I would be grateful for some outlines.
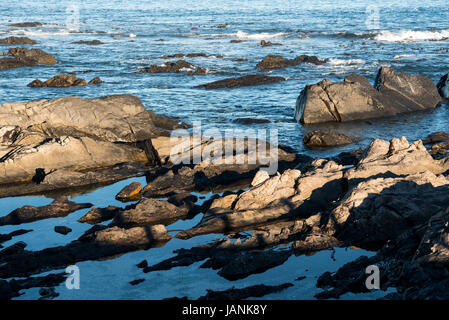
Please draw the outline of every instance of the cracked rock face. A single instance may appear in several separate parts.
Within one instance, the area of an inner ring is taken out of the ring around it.
[[[434,108],[442,101],[435,84],[429,79],[420,75],[410,75],[404,72],[398,73],[387,67],[381,67],[378,72],[374,87],[366,78],[357,74],[350,74],[343,82],[333,83],[328,80],[324,80],[314,85],[309,85],[304,88],[297,100],[295,114],[295,119],[305,124],[331,122],[342,122],[392,116],[399,114],[420,111]]]

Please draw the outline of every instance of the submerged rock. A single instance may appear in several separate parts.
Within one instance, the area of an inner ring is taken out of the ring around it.
[[[257,69],[266,70],[282,68],[298,65],[304,63],[309,63],[319,65],[326,63],[326,60],[321,60],[315,56],[311,56],[303,55],[299,56],[294,59],[285,59],[284,57],[275,55],[267,55],[262,61],[258,63],[256,67]]]
[[[295,119],[303,123],[342,122],[392,116],[399,114],[426,110],[435,108],[442,101],[435,84],[429,79],[420,75],[410,75],[404,72],[398,73],[387,67],[382,67],[378,72],[374,88],[365,77],[353,73],[340,83],[333,83],[328,80],[324,80],[315,85],[306,86],[297,99],[295,114]]]
[[[47,64],[52,65],[57,63],[53,55],[47,53],[39,49],[28,49],[21,47],[9,49],[8,54],[10,57],[0,59],[0,70],[29,66],[35,66],[43,64]]]
[[[12,36],[6,38],[0,39],[0,44],[35,44],[38,43],[34,40],[30,39],[26,37],[16,37]]]
[[[195,87],[198,88],[214,89],[223,88],[236,88],[240,87],[249,86],[259,85],[277,82],[288,80],[283,77],[274,76],[274,77],[267,76],[261,75],[248,75],[242,77],[225,79],[206,84],[197,86]]]
[[[360,141],[358,138],[350,137],[340,133],[336,133],[329,130],[325,130],[323,131],[315,131],[307,133],[303,140],[304,144],[308,147],[323,147],[321,148],[331,147],[342,146],[354,143]]]

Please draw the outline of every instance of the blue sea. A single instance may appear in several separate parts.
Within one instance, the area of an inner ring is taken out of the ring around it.
[[[431,132],[449,130],[449,111],[446,104],[432,111],[380,120],[307,126],[299,125],[293,117],[297,97],[305,85],[315,83],[325,78],[338,82],[353,72],[365,75],[372,83],[380,66],[387,65],[396,70],[426,75],[436,83],[449,69],[449,13],[446,0],[369,1],[356,0],[328,1],[319,0],[191,1],[142,1],[86,1],[68,0],[50,1],[11,0],[0,2],[0,38],[11,36],[26,36],[39,42],[33,46],[56,56],[58,65],[0,70],[0,103],[70,96],[90,98],[114,94],[132,94],[138,96],[147,108],[159,114],[176,118],[189,124],[200,120],[204,129],[217,127],[221,130],[237,127],[278,130],[279,142],[314,157],[325,157],[366,146],[373,138],[389,139],[404,136],[410,141],[424,138]],[[87,261],[79,264],[81,272],[81,290],[67,290],[63,284],[55,290],[61,295],[56,299],[157,299],[186,296],[193,299],[205,294],[207,289],[220,290],[257,284],[282,284],[305,274],[306,279],[279,293],[268,295],[266,299],[311,299],[319,291],[315,286],[317,276],[326,271],[336,271],[339,266],[360,256],[375,253],[346,248],[320,252],[312,256],[294,256],[281,266],[236,282],[230,282],[218,276],[215,270],[199,268],[199,264],[171,270],[144,274],[135,265],[145,258],[151,265],[171,256],[174,249],[187,248],[212,241],[216,236],[207,235],[186,241],[173,239],[163,247],[126,254],[118,258],[105,261]],[[319,66],[308,64],[271,71],[267,75],[287,77],[287,81],[265,85],[233,89],[205,90],[194,86],[226,78],[258,73],[255,66],[268,54],[294,58],[303,54],[316,56],[329,62]],[[35,231],[12,239],[7,245],[20,240],[27,243],[31,251],[69,243],[90,227],[75,221],[87,211],[82,210],[63,218],[51,219],[25,225]],[[343,148],[320,151],[306,149],[301,141],[305,133],[316,128],[329,128],[364,140]],[[141,73],[142,69],[150,65],[179,60],[162,58],[177,53],[205,53],[208,57],[181,58],[197,66],[207,68],[207,75],[165,74]],[[31,88],[26,85],[36,78],[45,80],[62,73],[74,73],[88,81],[99,75],[104,84],[70,88]],[[110,185],[87,194],[71,195],[75,201],[92,202],[97,207],[120,204],[114,200],[115,193],[131,181],[145,181],[137,178]],[[52,201],[43,197],[0,198],[0,215],[5,215],[21,205],[43,205]],[[52,226],[65,224],[75,230],[65,237],[55,233]],[[167,229],[180,229],[192,226],[200,220],[200,215],[193,220],[177,222]],[[42,26],[30,28],[12,28],[9,23],[40,21]],[[269,122],[245,125],[235,123],[240,118],[264,119]],[[368,299],[384,296],[384,291],[342,298]],[[39,298],[38,289],[29,289],[19,299]],[[93,46],[71,43],[79,40],[99,40],[105,44]],[[132,287],[128,282],[141,277],[147,281]],[[261,39],[282,45],[261,47]],[[0,226],[0,233],[7,233],[15,228]],[[0,52],[6,52],[11,45],[0,45]]]

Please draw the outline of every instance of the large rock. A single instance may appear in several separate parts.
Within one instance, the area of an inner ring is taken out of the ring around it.
[[[256,75],[248,75],[242,77],[225,79],[206,84],[197,86],[195,88],[215,89],[222,88],[235,88],[247,86],[252,86],[265,84],[283,81],[288,80],[283,77],[276,76],[270,77],[272,76]]]
[[[156,137],[163,134],[167,135],[164,129],[173,129],[181,127],[177,122],[157,116],[150,110],[146,110],[144,105],[137,97],[130,95],[113,95],[95,99],[85,99],[77,97],[64,97],[51,100],[40,100],[25,102],[4,103],[0,108],[0,126],[17,126],[30,131],[42,133],[51,137],[70,136],[86,136],[104,141],[117,142],[136,142]]]
[[[315,56],[311,56],[303,55],[297,57],[293,59],[285,59],[284,57],[275,55],[267,55],[263,60],[258,63],[256,67],[257,69],[266,70],[282,68],[299,65],[299,64],[308,63],[319,65],[326,63],[326,60],[321,60]]]
[[[297,100],[295,114],[295,119],[303,123],[342,122],[365,119],[393,116],[399,114],[425,110],[434,108],[442,101],[435,84],[429,79],[420,75],[410,75],[404,72],[398,73],[387,67],[382,67],[378,72],[374,88],[365,77],[355,74],[348,76],[343,82],[333,83],[328,80],[324,80],[315,85],[308,85],[303,90]]]
[[[6,38],[0,39],[0,44],[35,44],[38,43],[34,40],[30,39],[26,37],[16,37],[12,36]]]
[[[79,86],[83,86],[87,85],[87,84],[86,80],[77,77],[73,75],[67,74],[63,74],[52,77],[51,79],[44,81],[43,83],[41,80],[37,79],[28,84],[29,87],[66,87]]]
[[[21,47],[9,49],[8,54],[13,57],[9,57],[0,59],[0,70],[20,67],[31,66],[35,66],[43,64],[47,64],[52,65],[57,63],[53,55],[47,53],[42,50],[38,49],[28,49]]]

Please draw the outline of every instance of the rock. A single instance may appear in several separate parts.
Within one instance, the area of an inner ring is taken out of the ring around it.
[[[0,70],[3,70],[13,68],[29,66],[35,66],[43,64],[47,64],[51,65],[57,63],[55,59],[52,55],[45,52],[39,49],[28,49],[21,47],[16,48],[9,48],[8,55],[13,57],[4,58],[0,59]]]
[[[94,78],[88,82],[88,85],[95,84],[100,84],[104,82],[99,78],[101,77],[96,77]]]
[[[55,288],[42,288],[39,290],[39,294],[41,297],[37,300],[46,300],[55,298],[59,296],[59,292],[58,294],[55,290]]]
[[[87,214],[79,219],[78,222],[84,223],[95,224],[101,223],[105,221],[113,219],[117,214],[118,213],[124,210],[122,208],[114,206],[109,206],[105,208],[94,208],[90,210]]]
[[[137,279],[132,281],[129,283],[133,286],[134,286],[141,283],[145,281],[145,279]]]
[[[233,287],[230,289],[223,291],[216,291],[208,290],[206,295],[197,299],[200,300],[209,300],[207,301],[222,300],[230,301],[237,300],[241,300],[249,298],[257,298],[262,297],[268,294],[275,293],[279,292],[294,285],[290,283],[285,283],[277,286],[256,285],[238,289]]]
[[[270,179],[270,177],[267,171],[263,170],[259,170],[256,174],[253,180],[252,179],[251,186],[253,187],[258,185],[264,182],[269,179]]]
[[[33,27],[43,26],[43,24],[39,22],[22,22],[20,23],[16,23],[8,25],[11,27],[18,27],[22,28],[22,27],[26,28]]]
[[[259,85],[277,82],[284,81],[288,80],[285,78],[276,76],[274,77],[259,75],[249,75],[241,77],[225,79],[206,84],[197,86],[195,88],[217,89],[220,88],[236,88],[240,87],[249,86]]]
[[[0,44],[35,44],[38,43],[34,40],[30,39],[26,37],[16,37],[12,36],[6,38],[0,39]]]
[[[290,251],[279,251],[270,250],[266,251],[242,252],[227,263],[218,273],[221,276],[228,280],[233,281],[245,278],[253,274],[262,273],[269,269],[283,264],[291,256],[292,252]]]
[[[315,85],[306,86],[296,101],[295,119],[303,123],[342,122],[392,116],[400,114],[435,108],[442,101],[436,87],[430,79],[420,75],[410,75],[403,72],[399,74],[387,67],[381,67],[378,72],[374,88],[366,78],[356,74],[352,74],[339,83],[333,83],[328,80],[324,80]]]
[[[24,251],[10,255],[6,258],[0,258],[1,263],[0,268],[0,278],[22,277],[27,275],[40,273],[46,271],[64,268],[82,261],[101,259],[124,253],[162,245],[171,239],[164,226],[160,225],[139,227],[127,229],[118,228],[118,227],[107,228],[103,226],[97,226],[87,232],[78,239],[64,246],[54,247],[38,251]]]
[[[266,119],[252,118],[238,118],[232,121],[235,123],[237,123],[246,125],[255,124],[259,124],[270,123],[270,120]]]
[[[47,287],[51,287],[58,286],[66,280],[66,273],[60,273],[56,274],[49,274],[45,276],[39,277],[31,277],[24,279],[13,279],[9,281],[0,280],[0,295],[1,299],[10,299],[21,295],[20,291],[32,288]]]
[[[105,44],[99,40],[93,40],[89,41],[81,40],[80,41],[74,42],[71,43],[74,44],[81,44],[94,45],[98,45]]]
[[[66,235],[72,231],[72,229],[65,226],[55,226],[54,228],[55,232],[65,235]]]
[[[115,198],[120,201],[125,202],[139,200],[141,197],[142,186],[141,186],[140,182],[134,182],[125,187],[117,194]]]
[[[86,81],[83,79],[77,78],[76,76],[68,74],[62,74],[53,77],[47,81],[43,82],[41,80],[37,79],[28,84],[29,87],[66,87],[79,86],[83,86],[87,85]]]
[[[444,132],[440,131],[441,132],[436,132],[429,135],[428,135],[426,139],[422,140],[423,144],[432,144],[440,142],[444,142],[449,141],[449,133]]]
[[[13,237],[28,233],[34,231],[32,230],[27,230],[22,229],[18,230],[11,232],[7,234],[0,234],[0,243],[11,240]]]
[[[185,206],[178,207],[164,200],[144,199],[136,204],[128,207],[125,210],[117,212],[111,225],[127,228],[136,226],[140,226],[162,224],[169,224],[178,219],[188,216],[189,212],[189,208]]]
[[[273,46],[278,46],[283,44],[277,43],[273,43],[269,41],[261,40],[260,44],[262,47]]]
[[[446,74],[440,79],[437,85],[438,91],[440,93],[441,97],[446,98],[446,99],[449,98],[449,83],[448,78],[449,74]]]
[[[258,63],[256,67],[257,69],[266,70],[282,68],[298,65],[304,63],[309,63],[319,65],[326,63],[326,60],[321,60],[315,56],[301,55],[294,59],[286,59],[281,56],[273,55],[267,55],[263,60]]]
[[[240,40],[234,39],[229,41],[231,42],[229,43],[239,43],[244,42],[244,40]]]
[[[432,146],[430,153],[433,157],[438,159],[439,158],[447,153],[449,149],[449,142],[445,142],[445,143],[436,144]]]
[[[175,62],[167,62],[162,65],[158,65],[154,64],[149,67],[144,69],[143,72],[148,73],[169,73],[192,72],[188,75],[199,74],[206,74],[207,70],[203,68],[197,67],[190,63],[183,60],[179,60]]]
[[[342,146],[357,142],[361,140],[357,138],[350,137],[340,133],[333,132],[329,130],[322,131],[318,130],[316,131],[308,132],[304,138],[303,141],[306,146],[310,148],[317,147],[323,148],[330,147]]]
[[[88,208],[94,206],[89,203],[83,203],[79,204],[68,200],[65,198],[61,199],[56,199],[55,201],[48,205],[40,207],[26,206],[16,209],[9,214],[0,218],[0,225],[16,225],[35,221],[49,218],[60,217],[64,217],[73,212],[84,208]]]

